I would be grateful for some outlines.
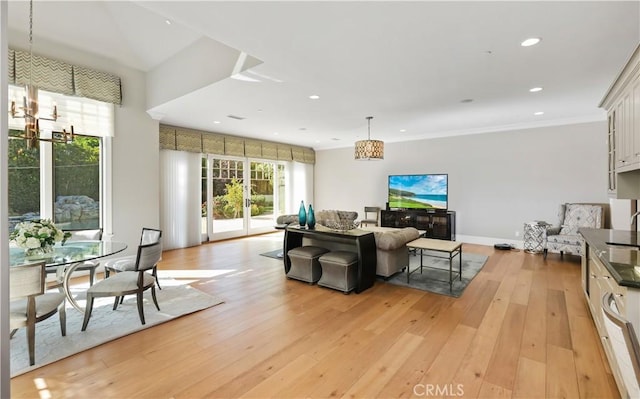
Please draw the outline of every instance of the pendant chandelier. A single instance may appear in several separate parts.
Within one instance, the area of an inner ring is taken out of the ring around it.
[[[379,140],[371,140],[370,135],[370,123],[373,118],[372,116],[366,117],[368,124],[368,136],[367,140],[360,140],[355,143],[355,160],[380,160],[384,159],[384,142]]]
[[[39,141],[46,141],[56,143],[69,143],[73,141],[74,137],[74,130],[72,125],[69,132],[64,129],[61,131],[51,131],[51,138],[43,138],[40,134],[40,120],[57,121],[58,115],[57,110],[57,106],[54,105],[50,117],[39,117],[38,88],[32,84],[33,64],[33,54],[32,50],[33,44],[33,0],[30,3],[29,26],[29,82],[26,86],[26,95],[23,99],[23,106],[19,107],[22,111],[21,115],[18,113],[15,101],[11,101],[10,112],[12,119],[21,118],[25,119],[24,131],[22,135],[14,136],[10,138],[21,138],[26,140],[27,148],[37,148]]]

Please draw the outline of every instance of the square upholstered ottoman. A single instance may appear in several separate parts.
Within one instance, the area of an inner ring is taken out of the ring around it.
[[[291,261],[291,266],[289,272],[287,273],[287,277],[311,283],[315,283],[321,278],[322,270],[318,260],[320,256],[330,251],[322,247],[312,246],[303,246],[289,250],[287,253]]]
[[[336,289],[342,291],[346,294],[353,290],[355,287],[357,276],[357,268],[358,258],[356,253],[345,251],[334,251],[322,255],[319,259],[322,269],[322,274],[320,279],[318,285]]]

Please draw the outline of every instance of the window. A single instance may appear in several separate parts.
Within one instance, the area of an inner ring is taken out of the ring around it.
[[[8,170],[8,188],[9,224],[11,232],[16,224],[28,217],[40,215],[40,153],[39,148],[28,149],[26,145],[26,141],[22,139],[9,139]],[[21,131],[11,130],[9,136],[15,136],[22,133]]]
[[[101,227],[100,220],[100,156],[100,138],[87,136],[78,136],[71,144],[62,144],[58,143],[53,145],[53,157],[54,215],[54,221],[58,226],[62,226],[67,229],[96,229]]]
[[[41,137],[50,137],[51,130],[69,129],[72,124],[77,135],[73,142],[68,144],[42,141],[34,148],[27,148],[25,140],[19,138],[11,139],[9,145],[8,185],[9,197],[9,228],[11,232],[16,224],[24,220],[43,218],[51,218],[59,227],[66,229],[103,228],[103,175],[107,161],[103,151],[105,139],[113,135],[114,106],[110,104],[84,98],[66,96],[54,93],[39,91],[40,115],[46,117],[53,104],[57,105],[59,117],[57,122],[43,121],[40,125]],[[20,136],[25,119],[9,118],[10,136]],[[25,89],[14,86],[9,86],[9,99],[21,104],[20,100]]]

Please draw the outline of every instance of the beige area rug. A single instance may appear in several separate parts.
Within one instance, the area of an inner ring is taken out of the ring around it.
[[[140,322],[137,310],[135,296],[128,296],[115,312],[112,308],[114,298],[95,298],[94,307],[88,327],[85,332],[81,332],[83,315],[67,303],[67,336],[61,336],[59,318],[57,314],[36,325],[35,354],[35,366],[29,366],[29,360],[25,328],[21,328],[10,341],[11,377],[16,376],[104,343],[185,315],[223,303],[221,299],[205,293],[177,280],[160,278],[161,291],[156,289],[160,312],[154,307],[150,291],[144,293],[144,310],[146,323],[144,327]],[[83,292],[87,287],[74,287],[75,296],[83,308],[85,303]]]

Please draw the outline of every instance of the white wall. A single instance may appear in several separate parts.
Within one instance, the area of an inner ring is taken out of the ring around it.
[[[113,161],[112,175],[113,201],[113,239],[130,244],[127,253],[135,253],[140,237],[141,227],[159,228],[159,145],[158,122],[151,119],[145,111],[146,102],[145,76],[143,72],[114,63],[112,60],[76,50],[38,37],[36,47],[34,39],[34,53],[114,74],[120,77],[122,82],[123,100],[122,105],[115,108],[115,136],[112,141]],[[24,48],[24,34],[13,34],[9,32],[9,47]]]
[[[387,198],[387,176],[394,174],[448,173],[449,177],[449,209],[457,212],[457,236],[461,241],[486,243],[521,240],[514,232],[522,233],[524,222],[541,219],[555,224],[558,205],[563,202],[585,202],[608,203],[607,191],[606,122],[591,123],[530,129],[398,143],[385,143],[385,159],[381,161],[354,161],[352,148],[317,151],[315,171],[315,209],[355,210],[362,214],[364,205],[385,207]]]

